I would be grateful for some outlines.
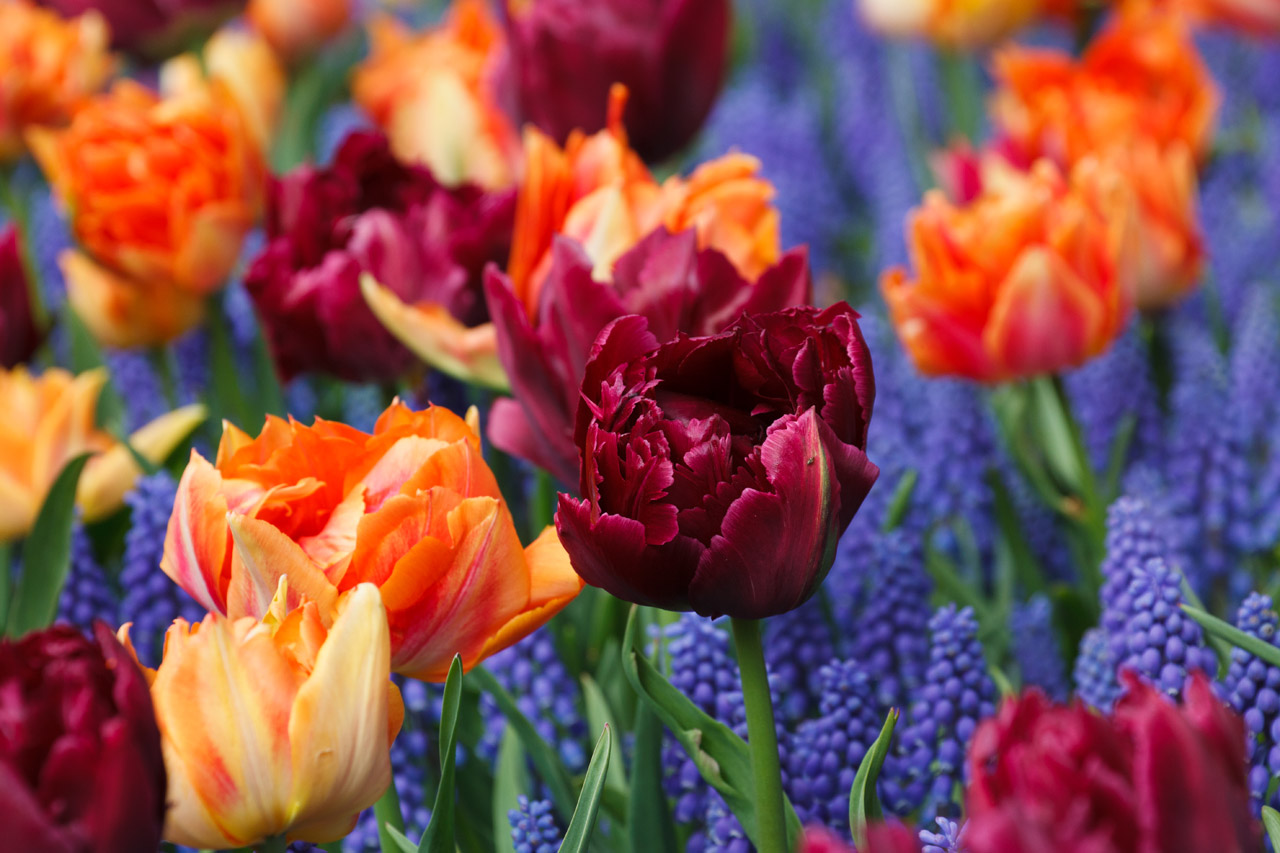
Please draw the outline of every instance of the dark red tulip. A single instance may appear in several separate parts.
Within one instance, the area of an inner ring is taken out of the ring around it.
[[[93,9],[103,15],[109,26],[114,48],[149,58],[161,58],[185,50],[244,8],[248,0],[37,0],[40,4],[54,9],[69,18]]]
[[[580,500],[561,494],[555,524],[574,568],[584,580],[627,601],[710,616],[761,618],[793,610],[814,594],[830,566],[838,540],[880,473],[864,452],[875,393],[871,362],[854,310],[842,303],[823,310],[807,307],[742,317],[718,334],[658,342],[642,316],[628,315],[610,323],[595,342],[587,361],[574,435],[581,453]]]
[[[920,853],[921,847],[917,834],[902,824],[880,822],[871,824],[867,828],[867,836],[864,853]],[[799,853],[857,853],[854,847],[828,831],[820,827],[806,828],[800,844]]]
[[[1261,849],[1258,828],[1252,814],[1247,786],[1243,721],[1215,697],[1208,681],[1201,673],[1191,677],[1181,706],[1127,672],[1128,692],[1108,718],[1075,704],[1057,707],[1036,690],[1006,702],[995,717],[979,725],[970,748],[966,847],[972,853],[1186,853],[1211,850],[1223,853],[1249,853]]]
[[[56,626],[16,642],[0,641],[0,820],[4,825],[3,849],[18,851],[58,851],[68,853],[134,853],[158,849],[165,811],[166,778],[159,734],[146,681],[140,669],[106,626],[98,623],[93,641],[68,626]]]
[[[577,242],[558,236],[553,247],[551,270],[540,292],[536,317],[531,318],[506,275],[490,267],[485,284],[490,314],[497,333],[499,355],[515,398],[496,401],[489,416],[489,437],[498,448],[545,468],[565,484],[578,481],[579,452],[574,440],[574,424],[588,353],[600,330],[611,321],[629,313],[646,317],[649,331],[660,343],[682,334],[703,335],[716,333],[743,314],[772,311],[810,302],[812,286],[805,248],[792,249],[754,283],[743,278],[724,255],[712,249],[698,250],[694,231],[673,234],[660,227],[621,257],[615,264],[612,283],[601,283],[592,276],[592,262]]]
[[[29,281],[23,264],[17,230],[11,225],[0,231],[0,366],[11,368],[28,360],[40,345],[42,336],[33,315]]]
[[[592,134],[605,126],[608,93],[613,83],[624,83],[630,93],[624,120],[632,147],[648,162],[657,162],[674,154],[693,138],[708,114],[724,81],[731,25],[729,0],[536,0],[506,1],[512,76],[522,116],[562,143],[575,128]]]
[[[403,374],[417,359],[383,327],[364,302],[358,282],[366,271],[408,304],[425,301],[443,304],[455,318],[470,326],[488,319],[481,288],[481,272],[488,262],[506,263],[514,220],[514,191],[491,193],[470,185],[447,189],[424,167],[397,162],[381,133],[360,131],[347,136],[330,168],[301,167],[269,184],[266,224],[268,243],[247,272],[245,284],[258,309],[280,374],[285,380],[301,372],[322,372],[353,381],[385,381]]]

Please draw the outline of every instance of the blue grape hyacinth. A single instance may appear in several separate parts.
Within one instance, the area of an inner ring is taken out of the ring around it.
[[[67,577],[58,602],[57,620],[87,630],[91,629],[95,620],[101,620],[114,627],[119,599],[110,577],[94,554],[92,544],[82,523],[77,521],[72,528],[70,565]]]
[[[511,839],[516,853],[555,853],[560,849],[561,833],[555,823],[552,805],[548,800],[531,800],[522,794],[518,799],[518,808],[508,812],[508,818],[511,828]]]
[[[1280,667],[1265,663],[1254,655],[1238,647],[1232,647],[1229,664],[1222,683],[1228,702],[1243,718],[1246,731],[1246,753],[1249,764],[1249,786],[1256,808],[1260,809],[1270,785],[1280,774]],[[1269,645],[1277,646],[1277,627],[1280,621],[1269,596],[1255,592],[1246,597],[1237,612],[1236,627]],[[1280,804],[1280,794],[1275,794],[1267,804],[1274,807]]]
[[[1216,673],[1217,661],[1212,651],[1205,646],[1200,626],[1182,612],[1180,605],[1183,600],[1181,574],[1159,557],[1152,557],[1135,572],[1128,591],[1130,609],[1125,622],[1125,654],[1120,663],[1121,669],[1130,668],[1173,697],[1179,696],[1190,672],[1200,670],[1211,677]]]

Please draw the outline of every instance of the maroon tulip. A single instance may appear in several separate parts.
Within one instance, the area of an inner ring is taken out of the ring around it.
[[[917,834],[902,824],[880,822],[871,824],[867,828],[867,836],[864,853],[920,853],[921,847]],[[811,827],[806,829],[800,843],[799,853],[857,853],[853,846],[821,827]]]
[[[156,850],[160,842],[165,809],[166,778],[159,734],[146,681],[138,666],[105,625],[95,625],[95,643],[68,626],[56,626],[16,642],[0,641],[0,819],[4,824],[4,849],[19,851],[65,851],[69,853],[133,853]]]
[[[497,332],[499,355],[516,399],[496,400],[489,417],[489,437],[496,447],[545,468],[566,484],[578,481],[579,455],[573,436],[581,382],[592,343],[607,323],[629,313],[646,317],[649,333],[662,343],[681,333],[703,335],[716,333],[743,314],[772,311],[810,302],[812,287],[805,248],[790,250],[754,284],[744,279],[723,254],[711,249],[698,251],[693,230],[674,235],[660,227],[621,257],[615,264],[612,284],[601,283],[592,277],[592,262],[576,241],[557,236],[549,275],[540,292],[537,316],[531,319],[507,276],[490,267],[485,284],[489,310]]]
[[[444,188],[425,167],[398,163],[381,133],[360,131],[346,137],[331,166],[321,170],[306,165],[269,184],[266,224],[268,243],[250,267],[244,283],[256,304],[282,379],[314,370],[357,382],[396,379],[417,359],[385,329],[365,304],[358,282],[366,271],[407,303],[427,301],[443,304],[462,322],[471,326],[487,320],[480,275],[488,262],[506,263],[514,220],[515,191],[488,193],[474,186]]]
[[[880,473],[864,454],[875,392],[870,357],[853,310],[843,303],[824,310],[806,307],[742,317],[719,334],[658,342],[642,316],[630,315],[611,322],[596,340],[587,363],[574,436],[582,457],[580,484],[584,500],[561,494],[555,525],[575,569],[586,581],[628,601],[674,610],[757,619],[793,610],[814,594],[830,566],[837,542]]]
[[[28,360],[40,345],[42,336],[33,316],[29,281],[22,260],[17,231],[12,225],[0,232],[0,366],[11,368]]]
[[[1111,717],[1103,717],[1078,704],[1054,706],[1037,690],[1006,702],[995,717],[979,725],[970,748],[966,845],[970,853],[1038,853],[1047,849],[1065,853],[1244,853],[1261,849],[1247,788],[1243,722],[1214,696],[1206,678],[1198,673],[1189,681],[1181,708],[1131,673],[1125,673],[1128,690]]]
[[[604,128],[610,85],[624,83],[630,93],[624,120],[632,147],[648,162],[657,162],[675,153],[693,138],[708,114],[724,81],[731,21],[728,0],[532,0],[506,0],[511,69],[522,116],[562,143],[575,128],[590,133]]]
[[[149,58],[161,58],[184,50],[243,9],[248,0],[37,0],[40,4],[54,9],[66,17],[78,16],[89,10],[96,10],[104,16],[110,28],[113,48]]]

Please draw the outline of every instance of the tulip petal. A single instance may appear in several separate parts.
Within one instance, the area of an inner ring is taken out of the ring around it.
[[[809,409],[800,416],[777,421],[763,444],[761,456],[773,494],[748,487],[729,508],[721,524],[721,533],[713,537],[689,586],[689,598],[694,609],[702,615],[758,619],[786,612],[799,606],[815,592],[834,560],[839,524],[839,492],[832,459],[824,443],[816,410]]]
[[[500,391],[508,390],[509,384],[498,357],[496,336],[491,323],[469,328],[460,323],[441,306],[432,304],[408,305],[387,288],[377,283],[372,277],[366,275],[361,278],[361,290],[368,305],[375,315],[394,336],[428,364],[462,381],[475,382]]]
[[[331,613],[338,591],[300,546],[270,523],[235,513],[226,513],[226,524],[234,541],[235,553],[231,582],[227,590],[228,612],[234,619],[245,615],[261,620],[270,609],[282,577],[287,578],[289,593],[289,608],[295,607],[303,600],[315,602],[323,613]]]
[[[346,815],[353,817],[378,799],[391,781],[388,732],[390,653],[387,616],[376,586],[362,583],[349,594],[318,655],[313,672],[297,693],[288,727],[293,756],[290,825],[318,824],[311,832],[340,831]],[[307,840],[324,843],[342,837],[307,834]]]
[[[230,534],[226,525],[228,503],[221,474],[196,451],[192,450],[190,459],[177,488],[173,510],[168,523],[163,555],[160,566],[163,571],[208,611],[226,613],[226,600],[223,585],[230,577]]]
[[[90,523],[110,515],[123,506],[124,496],[132,488],[142,471],[130,450],[122,444],[117,444],[109,450],[93,458],[87,464],[77,488],[77,503],[81,507],[85,521]],[[140,428],[130,436],[129,443],[133,450],[154,465],[160,465],[207,417],[207,409],[201,404],[191,404],[159,417]]]
[[[574,599],[582,590],[585,582],[573,569],[567,553],[561,544],[553,526],[548,526],[537,539],[524,550],[530,574],[530,598],[527,608],[516,616],[487,641],[480,655],[484,659],[518,642],[543,625]]]

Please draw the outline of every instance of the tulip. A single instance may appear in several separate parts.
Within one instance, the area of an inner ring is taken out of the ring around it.
[[[611,321],[629,313],[643,315],[658,342],[666,342],[680,334],[707,335],[716,333],[743,314],[773,311],[810,302],[812,286],[805,249],[793,249],[754,282],[745,279],[721,253],[713,249],[698,250],[693,230],[674,234],[661,227],[617,259],[611,284],[592,277],[592,262],[580,245],[564,237],[556,238],[549,275],[540,293],[537,314],[530,318],[508,277],[491,268],[486,280],[486,292],[497,335],[498,351],[516,399],[495,400],[489,419],[489,436],[498,448],[545,468],[565,484],[578,481],[578,448],[573,439],[574,423],[587,358],[597,334]]]
[[[320,371],[353,381],[388,381],[400,376],[413,364],[413,354],[380,324],[361,296],[361,275],[371,274],[394,302],[439,309],[441,332],[432,339],[465,340],[468,328],[488,320],[481,290],[480,272],[487,262],[506,261],[515,206],[513,192],[489,193],[471,185],[451,189],[441,186],[425,167],[399,164],[381,133],[356,131],[343,142],[330,168],[304,166],[268,184],[267,243],[246,274],[245,284],[257,306],[280,373],[285,380],[301,372]],[[473,357],[476,364],[497,363],[493,345]]]
[[[33,315],[30,286],[22,258],[17,229],[11,225],[0,231],[0,368],[11,368],[28,360],[40,345],[43,335]]]
[[[302,59],[314,53],[345,30],[351,20],[353,0],[249,0],[247,16],[254,28],[262,34],[279,55],[293,61]]]
[[[643,317],[631,315],[613,321],[597,338],[587,362],[574,436],[581,453],[580,501],[562,493],[555,523],[573,566],[585,581],[625,600],[644,605],[752,620],[791,611],[813,596],[831,564],[836,542],[880,473],[864,452],[875,393],[870,358],[853,310],[841,303],[825,310],[803,308],[741,317],[717,335],[678,338],[659,345]]]
[[[1211,850],[1232,853],[1262,849],[1250,806],[1242,720],[1216,698],[1207,679],[1198,673],[1189,681],[1181,708],[1131,672],[1123,674],[1128,691],[1109,718],[1096,714],[1079,703],[1055,707],[1037,690],[1006,701],[995,717],[980,724],[970,745],[965,846],[972,853],[1030,853],[1047,850],[1069,853],[1139,851],[1182,853]]]
[[[351,84],[355,100],[390,137],[393,150],[401,159],[426,165],[439,180],[449,186],[472,182],[490,190],[510,188],[519,172],[520,138],[503,109],[502,73],[506,62],[505,38],[484,0],[455,0],[442,24],[415,37],[388,16],[376,16],[369,27],[370,55],[356,70]]]
[[[91,9],[102,15],[108,23],[113,46],[132,54],[151,59],[167,57],[197,42],[243,8],[245,0],[38,0],[42,5],[55,9],[65,16],[79,15]]]
[[[4,697],[5,736],[0,741],[0,816],[5,822],[6,846],[13,851],[82,851],[86,853],[129,853],[158,849],[165,810],[166,771],[152,702],[142,673],[106,626],[98,623],[91,639],[69,626],[54,626],[16,641],[0,640],[0,690]]]
[[[887,271],[880,283],[899,337],[920,371],[930,375],[956,375],[987,382],[1032,376],[1081,364],[1105,350],[1126,325],[1138,277],[1136,206],[1124,178],[1088,160],[1076,167],[1068,181],[1050,162],[1041,161],[1027,174],[1010,171],[967,206],[954,204],[934,190],[908,218],[908,242],[916,279],[900,268]]]
[[[13,370],[0,370],[0,407],[7,415],[0,423],[0,543],[17,539],[28,533],[52,484],[68,461],[83,453],[94,453],[80,476],[76,500],[86,521],[96,521],[118,510],[141,471],[129,449],[95,426],[97,400],[108,375],[101,369],[74,376],[54,367],[35,378],[22,366]],[[153,464],[159,464],[206,418],[204,406],[191,405],[159,417],[129,436],[132,449]]]
[[[868,826],[864,853],[919,853],[921,848],[919,840],[915,833],[901,824],[878,822]],[[850,845],[821,827],[810,827],[805,830],[800,842],[799,853],[856,853],[855,849]]]
[[[165,343],[183,332],[201,316],[193,304],[222,285],[237,261],[242,239],[257,218],[264,168],[260,146],[228,87],[217,80],[163,99],[132,81],[119,81],[109,94],[94,100],[78,112],[65,131],[34,130],[28,134],[35,155],[70,216],[71,229],[83,250],[62,263],[67,267],[69,299],[102,342],[113,345]],[[111,309],[105,314],[93,313],[100,306]]]
[[[26,149],[24,134],[28,128],[38,126],[58,126],[66,123],[82,103],[106,84],[116,65],[108,50],[109,31],[101,15],[91,10],[71,20],[35,6],[28,0],[9,0],[4,7],[4,26],[0,33],[0,167],[18,160]]]
[[[354,586],[331,621],[324,620],[313,602],[285,612],[286,584],[264,622],[248,618],[233,620],[211,613],[196,627],[179,618],[167,632],[163,659],[157,670],[147,670],[169,778],[165,840],[190,847],[224,849],[253,845],[277,835],[320,843],[343,838],[355,825],[359,812],[373,804],[391,782],[390,746],[400,728],[404,710],[397,689],[390,680],[388,622],[377,591],[371,584]],[[129,625],[119,632],[127,642]]]
[[[1022,163],[1046,156],[1066,167],[1111,148],[1128,146],[1134,138],[1150,140],[1163,150],[1180,142],[1200,161],[1208,155],[1221,96],[1180,16],[1141,10],[1143,3],[1119,12],[1077,60],[1065,52],[1012,46],[999,51],[992,62],[997,88],[991,102],[991,114],[998,131]]]
[[[382,415],[371,435],[346,426],[318,420],[313,427],[271,418],[256,440],[227,425],[213,465],[194,452],[179,484],[160,567],[207,609],[236,617],[265,615],[281,577],[287,578],[291,605],[313,601],[325,619],[357,583],[374,583],[381,591],[391,629],[391,667],[396,673],[442,682],[456,653],[467,669],[537,629],[576,596],[582,586],[549,526],[531,545],[521,548],[511,515],[480,452],[474,409],[466,421],[438,406],[415,414],[397,401]]]
[[[972,50],[999,43],[1032,21],[1041,10],[1041,0],[917,0],[902,2],[895,0],[858,0],[859,10],[868,27],[885,35],[898,38],[912,37],[926,38],[950,49]]]
[[[730,29],[729,0],[649,0],[638,4],[627,0],[604,0],[588,5],[570,0],[506,1],[508,39],[520,113],[561,144],[576,130],[592,133],[606,126],[605,102],[611,83],[622,83],[632,93],[625,115],[626,129],[636,151],[648,162],[662,161],[681,150],[697,133],[719,93],[725,75]]]

